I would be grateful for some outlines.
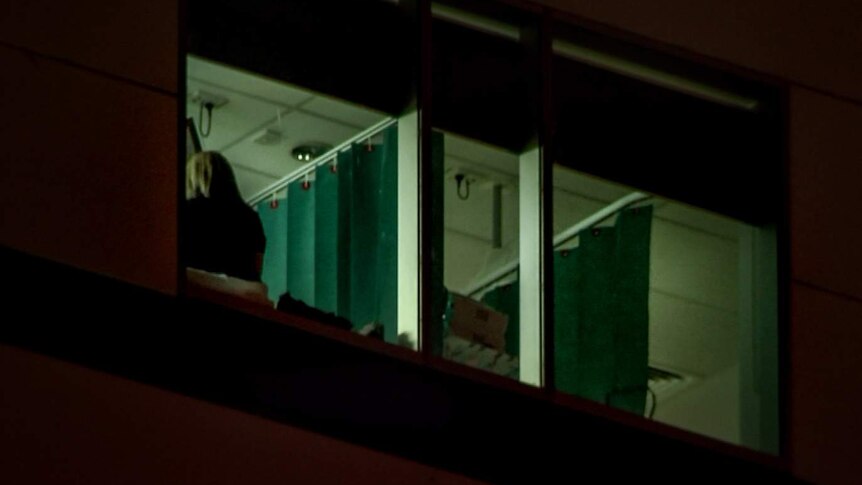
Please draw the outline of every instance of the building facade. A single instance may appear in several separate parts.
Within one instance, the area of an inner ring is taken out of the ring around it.
[[[434,433],[446,418],[429,410],[416,435],[441,441],[399,443],[414,419],[383,423],[390,434],[368,437],[373,420],[333,410],[338,425],[327,425],[327,414],[308,415],[323,404],[312,399],[291,410],[277,407],[281,400],[258,395],[250,405],[238,393],[219,397],[215,383],[188,386],[187,379],[205,369],[183,360],[183,355],[215,359],[233,334],[230,321],[254,326],[252,318],[194,303],[173,303],[182,290],[178,254],[179,146],[184,127],[179,126],[187,13],[174,2],[56,5],[51,2],[13,2],[0,16],[3,124],[2,241],[17,282],[2,349],[4,363],[3,432],[4,466],[22,481],[192,481],[283,481],[286,475],[316,482],[373,482],[503,480],[487,454],[469,460],[470,447],[455,446],[462,458],[447,457],[453,445]],[[314,344],[348,362],[362,362],[370,376],[387,376],[409,389],[419,375],[435,384],[414,390],[428,402],[461,403],[504,402],[503,410],[526,409],[558,417],[565,430],[587,429],[597,452],[616,450],[621,467],[660,455],[639,455],[637,451],[651,445],[689,460],[685,466],[729,466],[727,474],[786,474],[817,483],[844,483],[855,475],[855,451],[861,431],[855,416],[862,388],[857,372],[862,290],[857,280],[861,231],[853,215],[862,200],[852,185],[862,147],[857,132],[862,123],[861,8],[848,2],[790,6],[783,2],[690,4],[673,0],[647,5],[623,1],[595,3],[548,0],[524,5],[531,9],[549,7],[573,16],[573,21],[694,58],[761,74],[784,86],[787,94],[785,160],[787,173],[788,265],[780,283],[787,288],[784,340],[783,447],[778,460],[767,459],[664,429],[653,429],[613,414],[609,423],[585,410],[557,411],[543,399],[496,387],[464,394],[452,374],[441,377],[410,355],[396,355],[397,365],[369,350],[351,351],[350,342]],[[206,314],[220,325],[212,338],[217,350],[188,350],[193,338],[207,333],[198,326],[180,335],[142,336],[157,357],[130,339],[152,319]],[[553,476],[535,464],[564,460],[541,447],[518,468],[516,454],[503,456],[515,474],[510,479]],[[268,375],[259,368],[233,372],[226,364],[215,376],[235,383],[233,390]],[[85,317],[90,306],[104,306],[80,332],[63,327],[63,316]],[[343,386],[347,377],[321,375],[312,382]],[[522,429],[514,431],[522,446],[539,437]],[[187,367],[141,371],[160,361]],[[28,274],[55,278],[61,285],[27,279]],[[96,295],[74,290],[78,287],[104,292]],[[96,344],[107,337],[116,348]],[[275,339],[300,338],[290,332]]]

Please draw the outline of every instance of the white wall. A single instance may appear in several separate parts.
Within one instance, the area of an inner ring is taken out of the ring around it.
[[[672,396],[664,402],[659,399],[654,418],[657,421],[732,443],[739,443],[740,437],[739,404],[739,365],[732,365],[704,380]]]

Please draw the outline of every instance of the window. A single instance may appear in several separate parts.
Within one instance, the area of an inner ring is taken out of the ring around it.
[[[186,259],[191,280],[261,302],[267,306],[392,343],[416,347],[415,325],[406,329],[402,323],[412,320],[403,300],[417,299],[400,280],[416,281],[416,258],[401,263],[399,253],[415,253],[416,224],[401,227],[402,213],[415,207],[416,180],[409,181],[410,165],[416,166],[418,153],[413,74],[416,57],[413,52],[411,13],[397,4],[378,2],[259,2],[240,6],[227,3],[192,6],[190,52],[187,62],[187,113],[196,129],[204,152],[217,152],[227,160],[235,176],[242,201],[253,209],[252,222],[237,222],[235,213],[252,214],[212,203],[206,193],[192,194],[186,204]],[[260,272],[231,272],[224,259],[247,253],[247,239],[264,239]],[[345,15],[327,15],[335,8]]]
[[[553,44],[554,102],[557,132],[553,143],[554,263],[554,373],[556,389],[719,439],[773,453],[778,453],[776,246],[777,200],[780,193],[774,95],[761,87],[560,25]]]
[[[494,1],[453,2],[258,0],[251,2],[191,2],[186,108],[192,130],[188,149],[218,150],[231,164],[242,200],[260,223],[265,241],[260,285],[208,277],[207,283],[311,319],[423,352],[429,365],[440,365],[439,357],[561,394],[586,399],[721,440],[770,453],[778,453],[778,251],[782,170],[780,98],[772,86],[577,27],[540,9],[527,11]],[[187,228],[197,219],[187,210]]]

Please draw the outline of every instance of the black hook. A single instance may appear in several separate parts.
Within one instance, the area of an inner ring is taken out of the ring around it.
[[[470,182],[464,174],[455,174],[455,179],[457,186],[457,194],[460,200],[467,200],[469,197]],[[462,194],[461,186],[463,181],[466,190],[464,194]]]
[[[212,111],[215,105],[211,102],[201,102],[199,109],[199,129],[201,136],[205,138],[208,137],[211,131],[212,115]],[[204,132],[203,125],[203,111],[205,107],[207,111],[207,115],[208,119],[206,132]]]

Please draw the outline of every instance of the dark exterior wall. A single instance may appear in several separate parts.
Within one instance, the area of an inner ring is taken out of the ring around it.
[[[859,418],[859,406],[862,401],[862,309],[862,254],[859,250],[862,245],[862,192],[859,187],[862,171],[862,107],[802,89],[794,89],[791,98],[791,243],[793,280],[791,314],[790,432],[794,470],[801,476],[820,483],[842,483],[860,473],[856,451],[862,446],[862,422]]]
[[[591,0],[535,0],[541,4],[551,6],[589,20],[675,46],[684,50],[778,77],[806,86],[862,101],[862,28],[862,6],[854,0],[830,0],[819,2],[809,2],[802,0],[704,0],[696,2],[681,0],[658,0],[647,2],[632,0],[595,1]]]
[[[178,30],[176,2],[88,2],[5,2],[0,9],[0,108],[0,142],[4,148],[0,157],[0,243],[12,247],[168,293],[176,293],[177,257],[177,110],[177,48]]]
[[[481,482],[244,413],[9,347],[0,345],[0,382],[4,382],[4,392],[0,394],[0,465],[5,483],[170,484],[304,483],[325,484],[477,484]]]
[[[858,370],[862,362],[860,347],[862,340],[862,302],[795,281],[792,292],[792,337],[793,344],[791,382],[790,431],[792,467],[796,475],[816,483],[853,483],[859,475],[859,454],[862,425],[859,418],[859,407],[862,402],[862,378]]]
[[[161,89],[172,94],[177,94],[177,65],[178,21],[177,2],[173,0],[132,1],[108,2],[100,0],[82,0],[74,2],[58,2],[47,0],[17,1],[5,1],[0,14],[0,39],[4,44],[22,47],[43,55],[78,64],[125,80]]]
[[[799,283],[815,286],[822,290],[836,293],[841,297],[858,301],[862,300],[862,257],[859,250],[862,245],[862,223],[858,214],[862,206],[862,192],[859,187],[862,176],[862,104],[857,105],[795,87],[791,92],[790,133],[790,198],[792,266],[794,279]]]

